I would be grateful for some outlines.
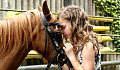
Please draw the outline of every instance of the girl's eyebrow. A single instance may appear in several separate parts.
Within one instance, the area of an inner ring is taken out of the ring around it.
[[[61,25],[63,27],[67,25]]]
[[[61,29],[62,28],[66,27],[66,25],[61,25]]]

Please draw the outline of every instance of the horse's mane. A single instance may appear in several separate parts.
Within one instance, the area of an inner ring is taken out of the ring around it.
[[[43,21],[42,20],[42,19],[38,10],[32,10],[30,11],[29,11],[25,13],[23,13],[19,15],[8,18],[4,20],[0,21],[0,59],[4,57],[6,54],[13,54],[13,56],[15,55],[12,53],[16,53],[18,51],[12,51],[10,50],[15,50],[25,47],[26,44],[28,50],[29,50],[28,45],[29,47],[29,43],[31,43],[33,39],[33,37],[37,35],[38,32],[39,34],[41,26]]]

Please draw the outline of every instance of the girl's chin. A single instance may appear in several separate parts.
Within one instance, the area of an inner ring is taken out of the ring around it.
[[[66,39],[70,39],[70,36],[64,35],[62,36]]]

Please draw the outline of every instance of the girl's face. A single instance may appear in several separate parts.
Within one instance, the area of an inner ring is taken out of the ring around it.
[[[71,34],[72,34],[71,30],[70,26],[71,28],[70,22],[68,20],[62,19],[60,18],[58,21],[58,22],[61,26],[61,32],[63,35],[65,37],[69,39],[70,39]]]

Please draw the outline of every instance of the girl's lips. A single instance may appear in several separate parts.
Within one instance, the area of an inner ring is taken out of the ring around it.
[[[66,35],[62,35],[65,37],[66,37]]]

